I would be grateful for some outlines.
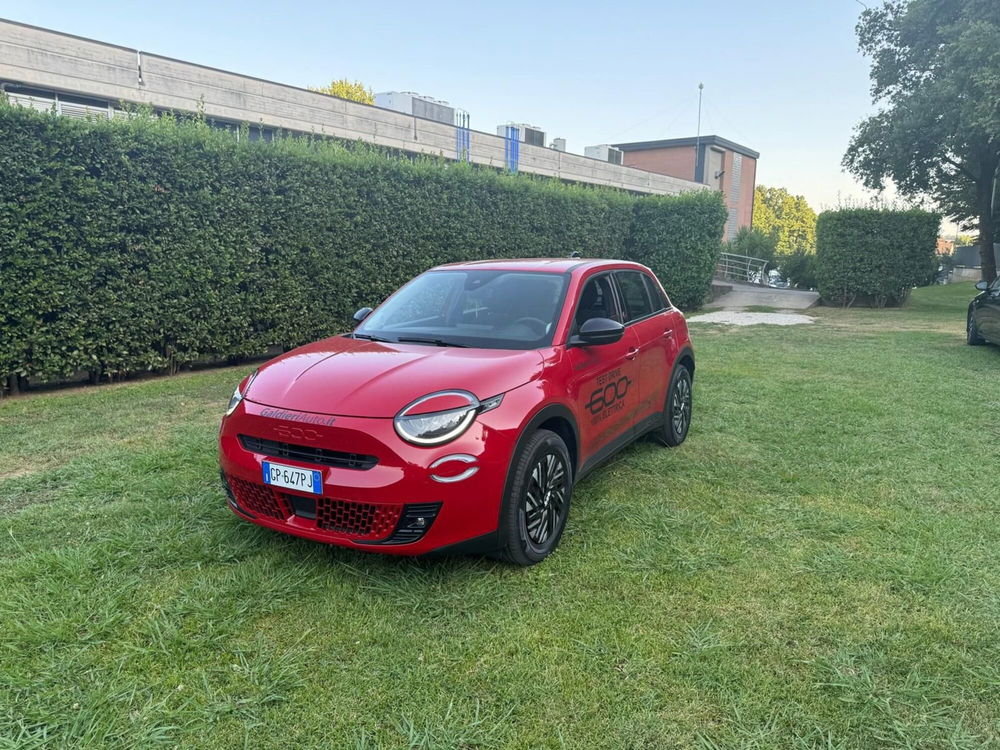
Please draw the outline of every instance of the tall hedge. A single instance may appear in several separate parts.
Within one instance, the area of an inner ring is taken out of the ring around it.
[[[85,122],[0,105],[0,373],[53,379],[81,371],[104,375],[180,366],[201,359],[257,355],[273,345],[292,346],[340,331],[356,307],[376,304],[411,276],[441,262],[494,257],[564,256],[579,250],[584,257],[625,257],[647,262],[659,275],[679,306],[697,307],[708,289],[725,217],[720,195],[708,191],[671,197],[649,197],[506,174],[442,160],[412,160],[320,139],[282,137],[271,143],[240,141],[203,123],[151,117]]]
[[[912,288],[926,283],[933,273],[940,219],[938,214],[921,210],[893,210],[850,208],[824,212],[819,215],[817,222],[817,277],[821,298],[830,303],[846,306],[859,302],[879,307],[902,304]]]

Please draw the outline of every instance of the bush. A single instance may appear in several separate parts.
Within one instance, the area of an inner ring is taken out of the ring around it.
[[[926,283],[935,266],[936,243],[940,222],[939,214],[918,210],[894,210],[849,208],[821,213],[817,222],[817,278],[820,294],[825,301],[847,307],[861,300],[877,307],[902,304],[912,287]]]
[[[782,277],[786,279],[794,286],[807,289],[814,289],[818,286],[817,275],[817,263],[815,253],[800,250],[789,254],[780,255],[775,259]]]
[[[671,197],[651,196],[635,200],[633,223],[624,258],[647,265],[657,273],[673,303],[683,309],[695,309],[701,305],[709,289],[721,250],[721,238],[727,215],[720,193],[705,191],[698,191]]]
[[[713,193],[664,197],[638,197],[616,190],[584,187],[437,160],[399,158],[371,148],[319,139],[285,137],[271,143],[240,141],[201,122],[139,116],[127,120],[82,122],[0,105],[0,372],[54,379],[87,370],[95,377],[154,369],[172,370],[198,360],[258,355],[273,345],[290,347],[343,330],[356,307],[377,304],[408,278],[438,263],[492,257],[566,256],[574,250],[591,257],[623,257],[643,260],[657,272],[677,305],[696,307],[708,290],[725,215],[721,197]]]
[[[777,240],[775,236],[754,228],[744,226],[739,229],[734,239],[726,244],[725,251],[731,253],[769,261],[769,265],[775,260]]]

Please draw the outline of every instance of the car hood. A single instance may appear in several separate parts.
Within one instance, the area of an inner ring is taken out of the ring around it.
[[[474,349],[374,342],[337,336],[298,348],[264,364],[248,389],[245,399],[258,404],[292,410],[343,416],[391,418],[396,415],[400,409],[418,398],[437,391],[457,389],[466,390],[483,399],[508,391],[538,377],[542,369],[542,355],[537,351]]]

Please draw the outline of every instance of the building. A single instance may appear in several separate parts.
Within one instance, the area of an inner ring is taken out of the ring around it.
[[[751,226],[756,182],[756,164],[760,153],[746,147],[715,135],[696,137],[614,144],[622,153],[622,165],[704,184],[724,194],[729,213],[725,233],[726,239],[733,239],[740,228]]]
[[[406,92],[385,92],[384,107],[367,105],[295,87],[207,67],[146,52],[0,19],[0,93],[18,104],[71,116],[117,116],[124,104],[144,105],[158,111],[203,114],[211,123],[238,131],[239,123],[249,123],[249,137],[268,139],[277,130],[368,142],[407,153],[432,155],[586,184],[614,187],[637,193],[672,194],[705,188],[695,181],[623,166],[527,142],[512,143],[510,137],[470,130],[467,117],[458,123],[440,121],[452,115],[445,104]]]
[[[952,257],[953,268],[951,276],[952,281],[977,280],[981,279],[982,258],[979,244],[955,247]],[[995,264],[1000,268],[1000,243],[994,243],[994,254]]]

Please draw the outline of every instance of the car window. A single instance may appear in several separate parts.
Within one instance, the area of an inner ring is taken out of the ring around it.
[[[528,349],[550,344],[565,295],[567,276],[554,273],[485,270],[428,271],[404,286],[373,313],[354,332],[394,341],[404,338],[421,338],[448,344],[485,348]]]
[[[576,310],[573,329],[575,333],[585,321],[594,318],[605,318],[621,322],[621,317],[614,299],[610,274],[604,274],[592,278],[588,280],[581,291]]]
[[[626,322],[630,322],[648,315],[654,311],[642,273],[633,271],[622,271],[615,274],[626,310]]]
[[[646,285],[648,293],[654,304],[654,309],[658,312],[667,309],[671,307],[669,300],[664,292],[656,282],[649,275],[642,274],[643,281]]]

